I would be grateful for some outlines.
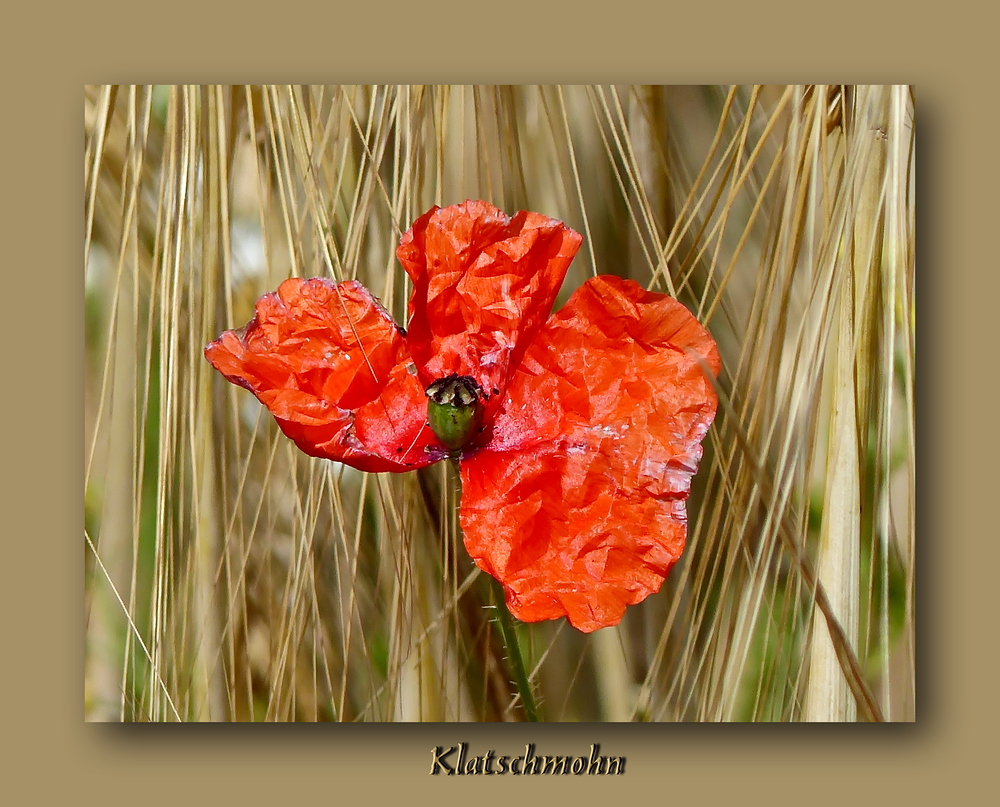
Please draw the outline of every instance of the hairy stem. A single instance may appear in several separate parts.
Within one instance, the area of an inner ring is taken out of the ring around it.
[[[533,693],[524,664],[512,618],[506,606],[502,587],[499,582],[491,578],[496,608],[496,623],[499,629],[507,654],[516,687],[520,696],[526,716],[529,722],[538,722],[539,719]]]

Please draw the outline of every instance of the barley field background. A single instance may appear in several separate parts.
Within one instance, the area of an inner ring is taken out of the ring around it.
[[[516,627],[541,719],[549,721],[902,721],[915,719],[914,608],[915,466],[914,93],[906,86],[188,86],[90,86],[85,89],[85,717],[95,721],[516,721],[527,717],[497,625],[489,579],[473,565],[460,542],[457,481],[446,463],[406,474],[368,474],[299,453],[250,393],[225,382],[202,357],[206,342],[252,318],[254,301],[291,275],[360,279],[404,325],[409,281],[394,256],[400,235],[429,207],[483,198],[510,214],[525,208],[563,221],[585,236],[555,307],[593,274],[617,274],[681,299],[714,335],[721,352],[720,406],[688,504],[688,548],[659,593],[628,609],[621,625],[584,635],[561,620]]]

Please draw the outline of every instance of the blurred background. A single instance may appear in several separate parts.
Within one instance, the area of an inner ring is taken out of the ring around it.
[[[400,236],[428,207],[482,198],[511,214],[523,208],[562,220],[585,236],[555,307],[592,274],[618,274],[682,300],[714,335],[722,356],[720,408],[688,504],[689,546],[658,594],[629,609],[620,625],[585,636],[561,620],[516,627],[542,719],[553,721],[897,721],[914,719],[914,96],[907,86],[588,86],[91,86],[85,90],[85,710],[88,721],[508,721],[526,718],[494,619],[489,580],[468,560],[457,525],[458,488],[445,463],[405,475],[370,474],[300,454],[250,393],[225,382],[202,357],[204,343],[252,318],[254,301],[291,275],[360,279],[403,324],[409,283],[394,254]]]

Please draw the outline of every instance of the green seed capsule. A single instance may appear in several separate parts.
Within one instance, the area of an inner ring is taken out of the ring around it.
[[[476,432],[482,418],[482,390],[472,377],[453,375],[434,381],[425,391],[428,398],[428,420],[431,428],[442,444],[451,450],[456,451],[464,446]]]

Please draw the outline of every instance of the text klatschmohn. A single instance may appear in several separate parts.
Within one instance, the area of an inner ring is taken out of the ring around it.
[[[470,755],[468,742],[451,747],[437,746],[432,750],[432,763],[430,774],[435,775],[443,773],[450,775],[497,775],[511,773],[515,775],[552,774],[597,775],[624,774],[626,758],[622,756],[612,757],[600,756],[600,744],[591,744],[589,756],[557,756],[535,755],[535,744],[527,744],[523,756],[498,756],[494,750],[475,756]]]

